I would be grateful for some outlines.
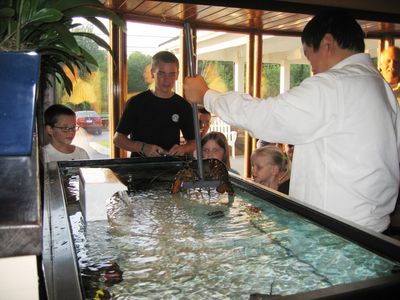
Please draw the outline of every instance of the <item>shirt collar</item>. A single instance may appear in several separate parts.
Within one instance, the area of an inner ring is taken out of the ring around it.
[[[371,59],[369,54],[363,53],[359,53],[352,55],[344,59],[332,67],[331,69],[340,69],[347,65],[358,64],[366,65],[375,69],[376,69]]]

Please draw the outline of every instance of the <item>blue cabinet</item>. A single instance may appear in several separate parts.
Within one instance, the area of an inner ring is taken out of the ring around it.
[[[34,52],[1,52],[0,55],[0,150],[0,156],[23,156],[30,155],[32,149],[35,109],[39,78],[40,62],[40,55]]]

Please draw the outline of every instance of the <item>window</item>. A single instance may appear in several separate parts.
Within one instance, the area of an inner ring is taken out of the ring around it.
[[[262,68],[261,91],[261,98],[265,98],[273,96],[277,96],[280,92],[280,64],[272,63],[263,63]]]
[[[306,64],[291,64],[290,67],[290,88],[292,88],[299,85],[303,80],[311,75],[310,65]]]
[[[71,95],[68,95],[60,84],[56,84],[56,102],[71,107],[75,112],[82,111],[91,111],[90,113],[96,114],[96,128],[87,124],[78,131],[72,143],[83,148],[88,152],[90,159],[104,159],[110,157],[110,134],[108,126],[109,108],[108,71],[109,73],[108,54],[106,50],[99,48],[97,44],[81,37],[78,37],[79,44],[91,54],[98,61],[98,66],[93,66],[90,70],[90,72],[76,69],[73,74],[67,67],[64,67],[69,77],[73,83],[73,91]],[[83,19],[79,19],[76,21],[83,25],[78,30],[97,33],[97,29],[90,23]],[[97,34],[106,41],[108,41],[108,37],[99,32]],[[102,18],[102,22],[108,25],[108,20]],[[93,119],[88,119],[89,123]]]
[[[179,42],[182,30],[178,28],[163,26],[146,24],[134,22],[127,22],[127,64],[128,92],[127,99],[141,92],[153,87],[153,80],[151,72],[151,68],[152,56],[159,51],[166,50],[174,53],[180,60],[180,51]]]

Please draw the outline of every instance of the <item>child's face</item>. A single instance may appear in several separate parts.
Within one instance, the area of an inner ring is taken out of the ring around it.
[[[223,148],[219,146],[215,140],[210,140],[206,142],[203,147],[203,158],[206,159],[212,159],[210,158],[218,159],[222,161],[223,161],[224,155],[224,150]]]
[[[210,125],[211,115],[208,114],[198,113],[198,118],[200,130],[200,135],[201,137],[205,136],[205,135],[208,131],[210,127]]]
[[[50,126],[46,126],[46,130],[47,132],[51,137],[51,142],[52,144],[61,145],[70,145],[72,142],[75,136],[76,132],[75,128],[76,126],[76,120],[75,116],[63,115],[59,115],[57,123],[52,127]],[[63,131],[63,127],[69,128],[70,129],[66,132]]]
[[[269,157],[257,155],[252,157],[251,162],[251,173],[254,181],[257,183],[268,186],[272,179],[274,179],[277,174],[277,166],[272,163]]]

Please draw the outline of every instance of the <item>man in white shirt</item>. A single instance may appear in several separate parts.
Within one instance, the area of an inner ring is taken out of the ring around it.
[[[201,76],[186,79],[184,84],[185,96],[190,102],[203,104],[207,110],[217,115],[230,124],[248,130],[254,137],[268,141],[295,145],[293,160],[289,195],[298,200],[378,232],[383,232],[388,228],[390,220],[389,214],[393,211],[397,197],[399,185],[399,133],[400,117],[398,104],[389,86],[383,79],[371,60],[368,54],[364,54],[364,33],[354,18],[342,11],[328,11],[315,16],[306,26],[302,34],[303,51],[310,62],[314,76],[306,79],[298,86],[276,97],[267,98],[267,102],[252,98],[248,95],[234,92],[222,94],[209,89]]]

